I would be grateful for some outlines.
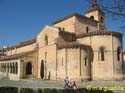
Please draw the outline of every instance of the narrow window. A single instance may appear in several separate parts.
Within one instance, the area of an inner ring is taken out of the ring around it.
[[[49,36],[45,35],[45,45],[48,45],[48,37]]]
[[[101,61],[104,61],[104,48],[101,48],[100,52],[101,50]]]
[[[117,60],[120,61],[120,47],[118,47],[117,50]]]
[[[86,33],[88,33],[89,29],[88,25],[86,28]]]
[[[85,59],[85,66],[87,66],[87,57],[85,57],[84,61]]]
[[[100,61],[104,61],[105,59],[105,54],[104,47],[101,47],[99,50],[99,59]]]

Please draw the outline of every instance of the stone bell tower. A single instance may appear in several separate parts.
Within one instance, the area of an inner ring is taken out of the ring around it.
[[[91,8],[86,12],[85,16],[91,18],[89,19],[96,20],[98,22],[98,26],[99,30],[105,30],[106,29],[105,26],[105,15],[100,6],[97,2],[97,0],[92,0]]]

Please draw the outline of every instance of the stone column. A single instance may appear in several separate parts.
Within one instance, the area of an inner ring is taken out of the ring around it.
[[[24,69],[23,71],[24,67],[24,63],[23,60],[18,60],[18,73],[19,79],[23,79],[24,75]]]
[[[9,63],[6,64],[7,68],[7,77],[9,77]]]
[[[33,91],[34,93],[38,93],[38,89],[33,89]]]
[[[18,87],[18,93],[20,93],[21,87]]]

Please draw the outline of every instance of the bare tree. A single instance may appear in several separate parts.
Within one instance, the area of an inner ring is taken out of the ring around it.
[[[125,28],[125,0],[88,0],[86,1],[90,3],[88,4],[93,4],[91,3],[96,2],[100,5],[101,9],[105,12],[105,14],[112,16],[112,18],[118,19],[121,23],[120,26],[122,29]]]

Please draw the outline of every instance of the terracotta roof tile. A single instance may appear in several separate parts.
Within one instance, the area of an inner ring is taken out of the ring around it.
[[[103,30],[102,31],[100,30],[101,31],[96,31],[88,33],[85,33],[77,35],[77,38],[86,37],[87,36],[100,35],[111,35],[122,36],[122,33],[118,32],[114,32]]]
[[[30,51],[17,54],[6,56],[0,58],[0,61],[8,60],[13,59],[19,58],[23,56],[34,52],[38,50],[32,50],[34,51]]]
[[[81,15],[77,13],[74,13],[70,15],[60,19],[54,22],[53,25],[54,25],[65,20],[70,18],[74,16],[76,16],[77,18],[81,18],[85,21],[84,22],[90,25],[94,25],[93,24],[97,25],[97,21],[95,20],[93,20],[85,16]],[[86,22],[89,21],[91,22]]]
[[[74,33],[72,33],[64,31],[60,31],[59,34],[63,40],[69,42],[76,41],[76,34]]]
[[[28,45],[32,44],[36,42],[36,38],[25,42],[22,42],[18,45],[7,48],[8,50],[11,49],[18,48]]]
[[[58,49],[69,48],[84,47],[86,47],[86,48],[91,46],[81,44],[77,42],[64,42],[62,43],[58,43],[57,46]]]

